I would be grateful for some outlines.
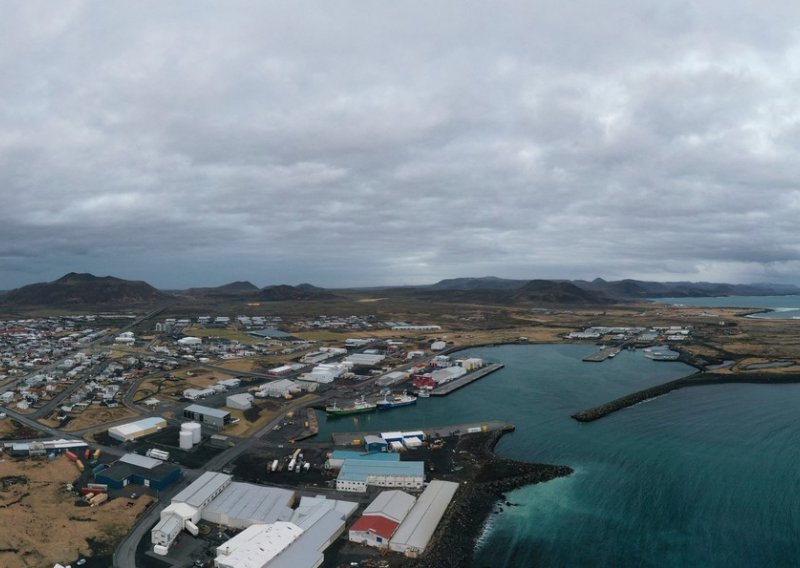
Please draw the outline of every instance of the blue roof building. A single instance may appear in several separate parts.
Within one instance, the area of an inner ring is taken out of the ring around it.
[[[366,492],[368,486],[411,489],[422,489],[424,481],[424,462],[418,461],[393,461],[378,459],[346,459],[337,478],[336,487],[338,491],[359,492]],[[374,455],[387,455],[385,454],[370,454]]]

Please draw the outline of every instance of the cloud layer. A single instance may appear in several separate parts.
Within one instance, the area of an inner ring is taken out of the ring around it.
[[[0,20],[0,192],[4,203],[0,213],[0,289],[53,278],[72,270],[145,279],[160,287],[184,287],[247,279],[259,284],[308,281],[329,286],[430,282],[451,276],[586,277],[798,282],[800,271],[800,106],[800,8],[789,2],[650,3],[596,0],[570,3],[357,2],[350,0],[306,4],[267,2],[17,2]]]

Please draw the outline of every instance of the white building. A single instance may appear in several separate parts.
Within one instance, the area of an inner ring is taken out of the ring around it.
[[[239,410],[247,410],[252,408],[252,403],[254,399],[253,395],[246,393],[242,393],[229,396],[226,399],[226,407]]]
[[[301,389],[300,385],[293,381],[288,379],[280,379],[282,380],[275,381],[262,385],[255,395],[262,398],[269,397],[274,397],[279,398],[299,392]]]
[[[219,568],[265,568],[278,555],[300,537],[304,531],[292,523],[286,522],[278,522],[268,525],[254,525],[249,527],[217,548],[217,555],[215,559],[215,565]]]
[[[416,557],[423,553],[454,496],[458,488],[457,483],[433,479],[417,500],[414,506],[403,520],[391,538],[390,543],[390,549],[410,557]]]
[[[217,392],[212,388],[200,389],[190,388],[183,391],[183,397],[190,400],[196,400],[210,396]]]

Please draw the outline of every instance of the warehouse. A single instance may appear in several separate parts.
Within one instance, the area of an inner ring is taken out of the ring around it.
[[[184,390],[182,394],[183,398],[190,400],[196,400],[204,398],[215,394],[217,392],[211,388],[201,389],[189,388]]]
[[[124,442],[129,441],[152,434],[167,426],[166,420],[158,417],[152,417],[109,428],[108,433],[110,437]]]
[[[217,548],[217,555],[215,559],[215,565],[219,568],[264,568],[278,555],[298,538],[304,531],[292,523],[286,522],[279,522],[268,525],[262,524],[249,527]]]
[[[203,508],[201,515],[203,520],[233,528],[243,528],[256,524],[268,524],[280,520],[289,520],[292,515],[291,507],[294,502],[294,491],[273,487],[260,486],[246,483],[233,482],[222,491],[216,498]]]
[[[349,541],[379,548],[388,548],[389,540],[415,503],[415,498],[407,493],[395,490],[381,492],[378,496],[365,510],[362,516],[351,528],[349,532]]]
[[[343,361],[354,366],[371,367],[378,365],[385,359],[385,355],[378,354],[356,353],[346,357]]]
[[[402,522],[390,541],[390,549],[410,557],[416,557],[424,552],[438,525],[454,496],[458,487],[457,483],[438,480],[433,480],[422,493],[414,506]]]
[[[387,461],[394,462],[399,462],[400,458],[399,454],[383,453],[364,453],[359,451],[349,450],[334,450],[331,454],[326,465],[327,468],[336,470],[341,469],[347,459]]]
[[[252,403],[254,399],[253,395],[246,393],[240,393],[242,394],[231,395],[226,398],[226,407],[228,408],[240,410],[247,410],[252,408]]]
[[[183,414],[184,418],[191,420],[200,422],[218,429],[222,429],[226,425],[230,423],[232,419],[230,412],[194,404],[185,407]]]
[[[378,436],[372,435],[366,435],[363,439],[365,449],[369,452],[387,452],[388,448],[388,443],[382,438]]]
[[[368,486],[391,487],[399,487],[413,489],[421,489],[424,481],[424,462],[418,461],[374,461],[358,459],[346,459],[335,482],[337,491],[360,492],[366,492]]]
[[[288,379],[282,379],[262,385],[255,395],[262,398],[269,397],[284,398],[288,395],[296,393],[301,390],[300,385],[293,381]]]
[[[161,490],[178,481],[181,475],[180,467],[156,459],[136,454],[126,454],[107,468],[95,475],[95,481],[115,489],[121,489],[130,484],[136,484]]]
[[[232,476],[214,472],[205,472],[195,481],[179,493],[172,499],[172,503],[185,503],[193,507],[200,509],[204,508],[232,482]]]

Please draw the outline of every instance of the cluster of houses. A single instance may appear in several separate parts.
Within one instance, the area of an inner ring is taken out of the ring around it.
[[[8,376],[28,374],[42,367],[78,351],[104,335],[104,331],[90,328],[84,329],[75,318],[53,318],[10,320],[0,322],[0,380]]]
[[[569,333],[566,339],[585,340],[597,340],[634,341],[638,343],[650,343],[663,340],[674,342],[681,342],[689,339],[692,332],[692,326],[661,326],[652,328],[638,327],[591,327]]]

